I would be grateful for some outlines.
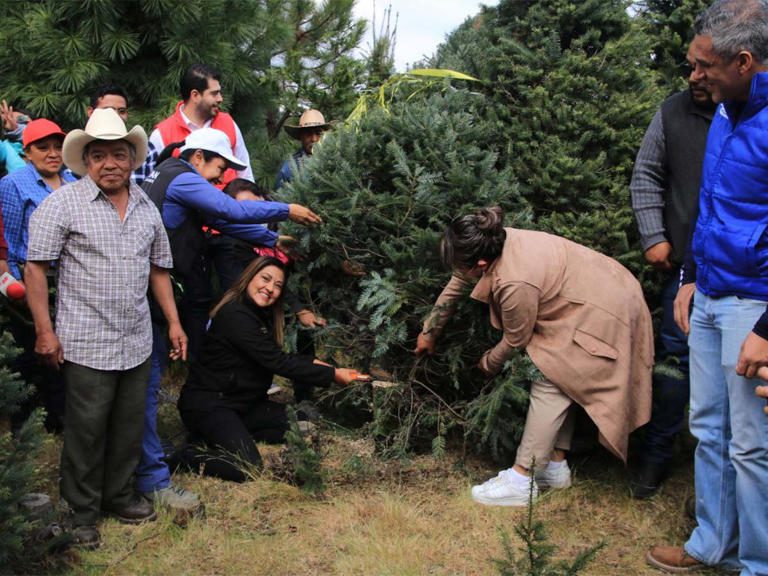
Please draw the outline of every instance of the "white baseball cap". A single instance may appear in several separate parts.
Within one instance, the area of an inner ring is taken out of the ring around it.
[[[228,164],[232,168],[236,170],[244,170],[246,167],[232,152],[230,140],[224,132],[220,130],[208,127],[209,128],[201,128],[192,132],[186,137],[184,145],[180,149],[180,154],[187,150],[202,150],[212,152],[223,158]]]

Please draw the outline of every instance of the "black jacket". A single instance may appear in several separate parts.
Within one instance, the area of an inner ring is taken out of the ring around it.
[[[204,248],[205,238],[202,230],[203,222],[202,215],[196,211],[177,228],[170,229],[166,227],[173,257],[174,269],[183,276],[188,276],[198,263]],[[187,163],[175,158],[169,158],[160,164],[142,184],[142,188],[155,204],[162,215],[165,199],[169,186],[173,180],[181,174],[187,172],[194,172],[193,168]]]
[[[678,265],[682,264],[688,243],[689,231],[696,221],[698,212],[698,202],[704,156],[709,128],[713,117],[715,106],[705,106],[697,104],[692,98],[690,89],[675,94],[666,99],[661,106],[662,122],[666,153],[666,172],[668,193],[665,199],[664,220],[668,238],[673,248],[672,260]]]
[[[312,385],[328,385],[334,380],[334,371],[332,367],[314,364],[312,357],[286,353],[275,343],[271,316],[272,310],[258,307],[245,296],[243,302],[235,301],[228,303],[218,311],[205,338],[199,359],[192,364],[188,378],[182,390],[179,405],[180,410],[208,411],[220,406],[243,411],[254,402],[265,400],[274,374]]]

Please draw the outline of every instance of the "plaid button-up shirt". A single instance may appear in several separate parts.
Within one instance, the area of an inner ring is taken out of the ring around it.
[[[121,221],[116,208],[88,175],[81,180],[62,187],[43,201],[30,219],[28,261],[59,261],[56,331],[62,346],[65,360],[100,370],[127,370],[145,361],[151,353],[152,335],[147,295],[150,264],[169,269],[173,266],[169,243],[158,209],[137,185],[131,182],[125,218]]]
[[[159,155],[162,150],[157,150],[152,142],[148,142],[148,152],[144,164],[137,169],[131,174],[131,178],[137,185],[141,186],[145,180],[149,177],[156,167]]]

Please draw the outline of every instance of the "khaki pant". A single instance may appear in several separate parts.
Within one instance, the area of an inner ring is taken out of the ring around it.
[[[547,466],[554,448],[568,451],[570,449],[574,426],[574,419],[570,410],[573,401],[555,385],[546,379],[534,382],[531,386],[530,399],[523,436],[516,455],[515,464],[527,469],[531,468],[535,461],[535,467],[540,469]]]

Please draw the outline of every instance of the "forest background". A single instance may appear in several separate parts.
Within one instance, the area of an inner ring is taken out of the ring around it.
[[[709,4],[704,0],[581,0],[503,0],[466,20],[418,68],[450,70],[471,76],[469,80],[447,73],[395,75],[393,66],[394,20],[384,15],[366,52],[359,54],[367,22],[353,18],[353,0],[62,0],[38,1],[14,0],[0,5],[0,95],[39,116],[55,119],[66,129],[83,126],[89,93],[101,82],[114,81],[130,93],[131,121],[149,128],[174,110],[179,76],[191,63],[206,62],[221,68],[226,107],[244,131],[257,181],[270,189],[280,164],[296,147],[281,127],[310,106],[337,121],[295,181],[280,192],[280,198],[307,204],[321,214],[326,224],[311,233],[287,227],[297,238],[305,259],[291,280],[330,322],[319,337],[326,356],[377,374],[393,386],[376,389],[360,385],[328,396],[324,408],[334,424],[372,442],[377,456],[407,458],[428,452],[434,458],[464,458],[476,454],[507,463],[522,433],[528,385],[537,372],[522,355],[511,360],[501,376],[486,382],[474,368],[479,355],[497,339],[481,307],[468,301],[460,307],[434,358],[416,360],[411,353],[422,319],[450,274],[438,262],[436,249],[442,230],[453,217],[483,205],[502,205],[510,225],[554,232],[617,258],[642,280],[653,311],[659,279],[643,262],[630,206],[628,187],[635,155],[646,127],[663,98],[686,85],[685,53],[695,15]],[[9,503],[28,486],[34,471],[17,465],[36,443],[15,443],[6,433],[2,445],[6,478],[12,478]]]

